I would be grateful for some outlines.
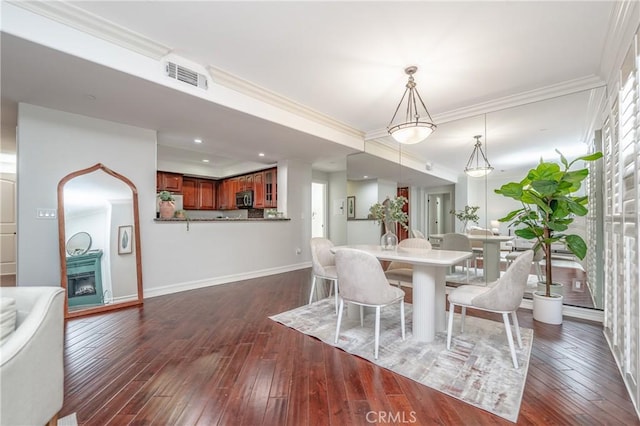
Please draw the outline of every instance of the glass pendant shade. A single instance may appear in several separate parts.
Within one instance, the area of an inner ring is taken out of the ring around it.
[[[409,77],[405,91],[387,128],[390,135],[398,142],[402,144],[416,144],[426,139],[433,131],[437,127],[434,123],[420,95],[417,90],[413,75],[417,70],[417,66],[406,67],[405,72]],[[404,119],[395,120],[406,98],[406,107],[403,108],[406,112]]]
[[[468,176],[473,177],[483,177],[489,174],[493,169],[493,168],[488,161],[483,151],[482,151],[480,139],[481,135],[474,136],[476,142],[474,148],[467,164],[464,171]]]

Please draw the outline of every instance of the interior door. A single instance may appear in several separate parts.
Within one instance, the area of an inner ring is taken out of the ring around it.
[[[16,179],[15,174],[6,174],[4,173],[0,175],[0,192],[1,196],[0,211],[0,275],[12,275],[16,273],[16,232],[17,228],[16,217]]]
[[[327,183],[312,182],[312,237],[319,237],[326,238],[327,234],[326,225],[326,201]]]

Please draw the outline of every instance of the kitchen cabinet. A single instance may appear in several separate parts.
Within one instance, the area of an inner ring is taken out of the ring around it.
[[[182,193],[183,176],[180,174],[168,172],[164,172],[158,171],[157,174],[156,185],[158,191],[167,191],[177,193]]]
[[[277,208],[277,168],[266,170],[264,172],[264,200],[265,198],[264,207],[267,208]]]
[[[264,176],[264,171],[258,172],[253,174],[254,198],[254,208],[264,208],[265,199]]]
[[[225,179],[218,184],[218,209],[223,210],[231,210],[236,209],[235,202],[235,195],[239,190],[239,177]]]
[[[236,209],[236,202],[235,197],[237,192],[250,190],[254,190],[254,208],[273,208],[277,207],[277,183],[276,168],[248,174],[222,180],[218,182],[217,196],[217,205],[219,210],[232,210]]]
[[[183,208],[186,210],[214,210],[216,206],[215,187],[215,181],[207,179],[184,177],[182,182],[183,204]]]

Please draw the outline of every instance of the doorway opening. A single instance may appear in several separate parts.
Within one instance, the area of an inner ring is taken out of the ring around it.
[[[327,183],[319,182],[312,182],[312,203],[311,210],[312,238],[318,237],[327,238],[327,228],[326,224],[327,216]]]

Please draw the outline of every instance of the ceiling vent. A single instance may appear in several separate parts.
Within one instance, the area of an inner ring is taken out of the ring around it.
[[[184,67],[176,64],[172,62],[167,62],[165,70],[167,75],[171,78],[178,80],[191,85],[197,87],[204,89],[208,89],[208,85],[206,76]]]

